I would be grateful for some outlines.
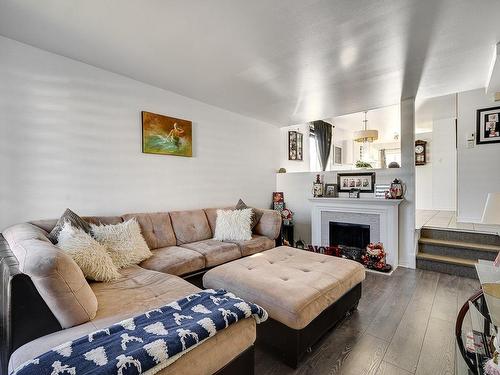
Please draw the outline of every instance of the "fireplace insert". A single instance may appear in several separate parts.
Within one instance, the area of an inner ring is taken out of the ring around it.
[[[354,247],[362,249],[365,249],[370,242],[370,226],[368,225],[348,223],[338,222],[329,222],[329,240],[330,246],[343,246]]]

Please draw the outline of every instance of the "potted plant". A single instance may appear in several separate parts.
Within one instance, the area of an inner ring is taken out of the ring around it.
[[[369,169],[373,168],[371,164],[367,162],[359,160],[358,160],[355,165],[356,168],[361,169]]]

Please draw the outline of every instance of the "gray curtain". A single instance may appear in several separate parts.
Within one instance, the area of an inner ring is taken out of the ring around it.
[[[331,149],[332,137],[332,132],[333,126],[330,124],[320,120],[312,123],[314,127],[314,133],[316,144],[317,153],[320,164],[322,171],[326,170],[327,165]]]

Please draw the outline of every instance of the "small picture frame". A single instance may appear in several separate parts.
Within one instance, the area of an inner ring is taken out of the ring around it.
[[[390,189],[390,184],[376,184],[375,187],[375,198],[385,198],[387,193]]]
[[[360,196],[360,190],[358,189],[351,189],[349,192],[349,198],[359,198]]]
[[[272,197],[273,202],[272,205],[272,209],[278,211],[282,211],[285,209],[284,196],[283,192],[273,192]]]
[[[324,194],[324,187],[322,183],[313,183],[313,188],[312,193],[313,191],[313,197],[322,197]]]
[[[476,144],[500,143],[500,107],[492,107],[490,108],[485,108],[477,110],[476,139]]]
[[[332,198],[333,197],[338,197],[338,186],[337,184],[327,183],[325,185],[324,192],[324,196]]]

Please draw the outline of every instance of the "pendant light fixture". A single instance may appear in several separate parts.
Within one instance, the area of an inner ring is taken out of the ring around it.
[[[378,131],[376,130],[368,130],[367,127],[367,111],[365,111],[364,114],[363,126],[363,130],[361,130],[354,132],[354,141],[364,143],[368,142],[372,142],[378,139]]]

